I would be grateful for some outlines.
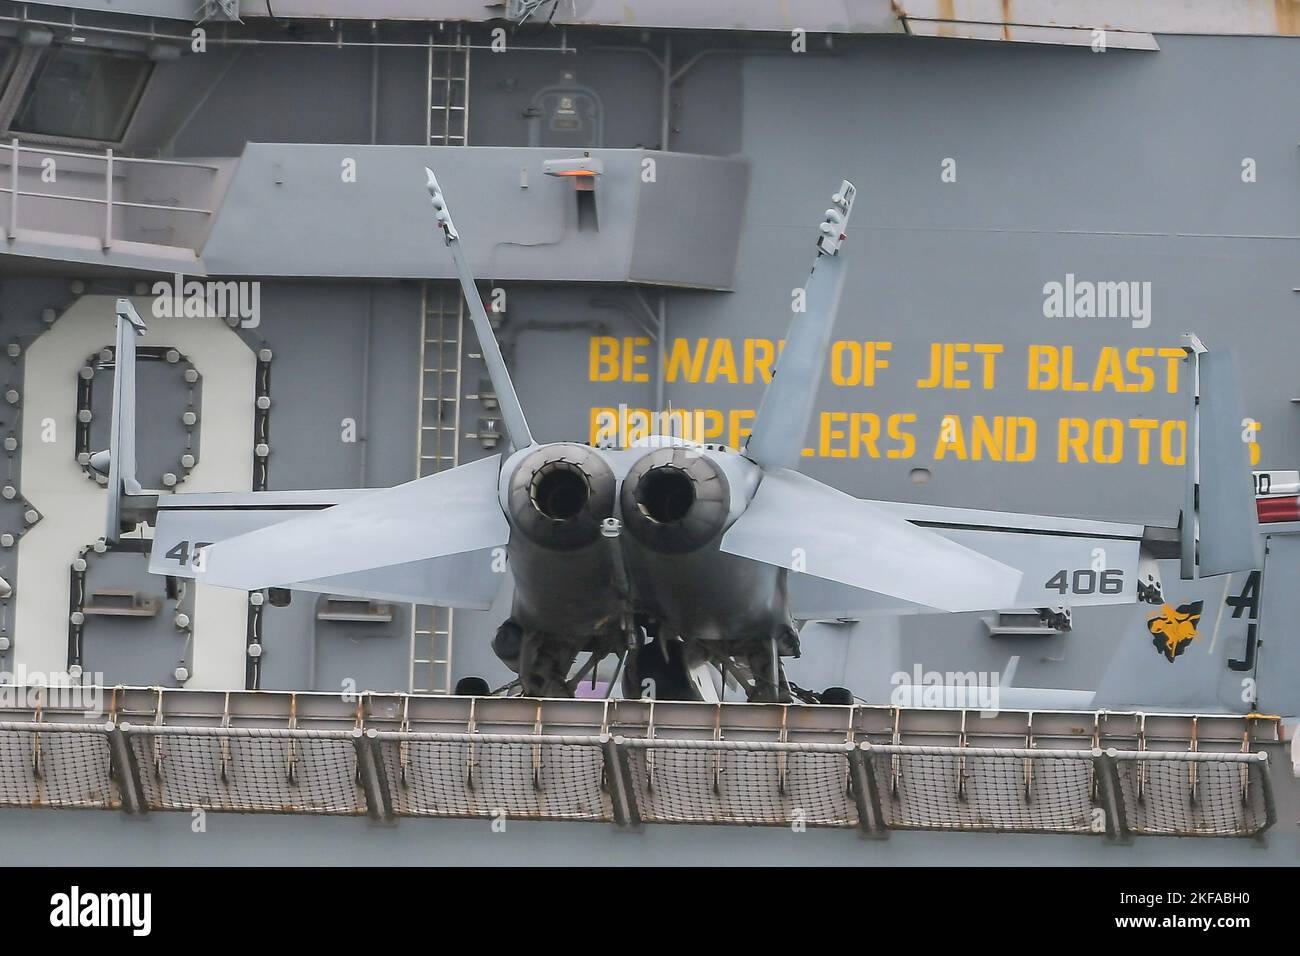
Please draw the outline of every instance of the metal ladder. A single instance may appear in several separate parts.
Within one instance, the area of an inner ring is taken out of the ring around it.
[[[459,463],[460,398],[463,349],[464,303],[459,287],[446,283],[426,282],[423,287],[421,333],[423,352],[420,385],[420,426],[417,440],[419,478],[456,467]]]
[[[453,46],[435,45],[432,33],[429,38],[427,70],[426,120],[427,142],[431,145],[459,146],[468,144],[470,44],[468,36],[462,36],[458,28],[454,35]]]
[[[417,444],[417,477],[423,477],[456,467],[459,463],[460,403],[464,304],[458,286],[430,282],[423,286],[421,314],[421,339],[422,347]],[[454,623],[454,611],[449,607],[414,605],[412,609],[410,688],[413,693],[449,694],[451,690]]]
[[[420,331],[421,361],[417,439],[417,478],[454,468],[459,464],[460,411],[464,302],[456,284],[425,282],[422,290]],[[469,38],[456,29],[453,46],[435,45],[432,32],[429,38],[427,67],[426,132],[429,145],[461,146],[467,145],[470,49]],[[412,605],[409,690],[414,693],[450,694],[452,687],[454,611],[448,607]]]

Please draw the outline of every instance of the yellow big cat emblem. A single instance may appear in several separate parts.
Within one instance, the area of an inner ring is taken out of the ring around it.
[[[1198,601],[1189,604],[1179,605],[1176,609],[1167,604],[1163,605],[1160,613],[1147,621],[1148,631],[1153,635],[1153,645],[1170,662],[1174,661],[1198,635],[1197,627],[1201,616],[1204,602]]]

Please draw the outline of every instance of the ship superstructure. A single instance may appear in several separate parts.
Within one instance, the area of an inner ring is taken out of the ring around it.
[[[0,337],[7,345],[1,429],[9,464],[0,505],[0,668],[15,684],[110,687],[93,706],[16,690],[0,709],[0,804],[263,810],[295,802],[275,789],[310,768],[296,811],[378,817],[472,817],[496,810],[454,788],[492,771],[508,816],[567,821],[785,824],[814,805],[813,828],[1058,831],[1047,843],[1148,835],[1173,859],[1230,859],[1232,841],[1160,841],[1172,833],[1259,836],[1270,854],[1294,854],[1298,797],[1289,746],[1300,703],[1294,576],[1300,568],[1294,322],[1300,180],[1290,94],[1300,80],[1292,5],[1079,3],[1064,23],[1054,4],[857,3],[844,4],[527,2],[402,2],[119,0],[113,3],[0,4]],[[788,675],[800,688],[846,688],[855,704],[754,705],[719,677],[717,705],[626,700],[611,669],[592,666],[571,702],[464,698],[514,679],[490,646],[511,605],[507,586],[488,610],[451,609],[346,593],[219,590],[149,573],[149,529],[104,542],[104,462],[118,370],[114,304],[126,298],[148,327],[137,347],[138,485],[163,493],[281,492],[285,508],[322,508],[326,489],[383,488],[504,453],[509,429],[449,258],[430,226],[425,166],[451,198],[486,313],[537,438],[628,448],[663,427],[716,448],[744,449],[808,271],[809,215],[843,177],[858,186],[852,259],[800,469],[854,496],[920,506],[1056,515],[1129,529],[1179,524],[1196,387],[1184,333],[1236,359],[1242,432],[1260,496],[1260,568],[1191,579],[1175,548],[1159,558],[1160,600],[1091,607],[1065,564],[1059,603],[956,614],[830,613],[810,599]],[[981,780],[994,801],[1020,800],[1007,818],[980,816]],[[671,808],[642,786],[654,774],[683,788]],[[909,832],[891,843],[920,858],[933,837]],[[444,789],[408,789],[418,774],[449,774]],[[809,861],[848,852],[810,840]],[[30,812],[0,810],[3,827]]]

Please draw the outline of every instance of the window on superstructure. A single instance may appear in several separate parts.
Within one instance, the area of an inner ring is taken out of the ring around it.
[[[122,141],[152,67],[150,60],[103,50],[53,46],[42,57],[11,125],[12,130],[29,133],[114,143]]]

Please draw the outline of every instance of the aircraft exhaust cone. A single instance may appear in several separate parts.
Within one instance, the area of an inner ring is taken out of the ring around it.
[[[670,465],[652,469],[643,475],[634,494],[635,500],[646,517],[657,524],[665,525],[680,522],[688,515],[695,501],[694,481],[687,472]]]
[[[530,487],[530,500],[537,511],[547,518],[558,521],[569,520],[578,517],[586,505],[590,490],[588,479],[579,467],[564,461],[547,462],[534,474]]]
[[[600,538],[600,522],[613,514],[615,481],[612,471],[602,458],[589,447],[573,444],[549,445],[524,458],[515,469],[510,481],[508,496],[509,515],[512,525],[536,545],[555,550],[572,550],[591,544]]]
[[[621,498],[622,514],[628,533],[646,548],[663,553],[681,553],[694,550],[714,539],[724,528],[729,508],[729,489],[724,475],[710,459],[689,448],[661,448],[645,456],[633,466],[624,480]]]

